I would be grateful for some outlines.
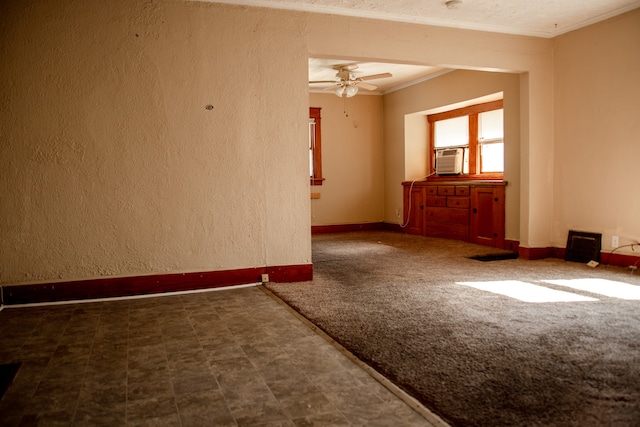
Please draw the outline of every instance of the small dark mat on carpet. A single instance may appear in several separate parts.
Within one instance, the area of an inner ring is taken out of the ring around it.
[[[496,261],[501,260],[518,259],[518,253],[505,253],[503,254],[493,254],[479,255],[468,257],[470,259],[486,262],[489,261]]]
[[[0,365],[0,401],[7,390],[12,383],[22,363],[18,362],[16,363],[6,364]]]

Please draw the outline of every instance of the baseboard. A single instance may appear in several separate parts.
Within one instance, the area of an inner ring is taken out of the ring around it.
[[[528,248],[520,247],[518,251],[520,258],[530,260],[537,260],[547,258],[551,258],[564,259],[565,252],[565,248],[547,247],[549,248]],[[640,254],[636,256],[632,255],[600,251],[600,264],[607,265],[625,267],[633,266],[634,265],[640,268]]]
[[[394,223],[390,223],[384,222],[383,225],[383,229],[386,230],[395,232],[404,233],[404,229],[400,224]]]
[[[600,257],[601,258],[600,263],[604,265],[608,265],[624,267],[635,266],[640,268],[640,254],[636,256],[624,254],[615,253],[607,252],[601,252]]]
[[[275,282],[295,282],[312,280],[313,274],[313,264],[302,264],[300,265],[274,266],[218,271],[107,278],[72,281],[3,286],[1,290],[4,305],[26,304],[134,296],[163,293],[211,289],[261,282],[263,274],[269,274],[269,280]]]
[[[554,248],[550,247],[544,248],[535,248],[519,247],[518,250],[519,258],[527,260],[537,260],[541,259],[554,257]]]
[[[519,253],[519,241],[515,240],[504,239],[504,245],[503,249],[516,253]]]
[[[378,222],[374,223],[347,224],[325,225],[312,226],[311,229],[312,234],[333,233],[341,232],[362,231],[380,230],[385,228],[384,222]]]

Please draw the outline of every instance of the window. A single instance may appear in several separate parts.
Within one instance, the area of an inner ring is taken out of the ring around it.
[[[504,170],[503,105],[503,100],[499,100],[430,115],[427,116],[430,139],[433,143],[430,152],[430,173],[435,170],[436,149],[454,147],[463,149],[463,174],[470,176],[480,175],[484,178],[502,178]]]
[[[310,107],[309,112],[309,155],[310,177],[310,181],[311,185],[322,185],[323,180],[322,175],[321,146],[321,121],[320,112],[321,108],[314,107]]]
[[[503,109],[478,113],[478,142],[480,150],[480,173],[495,172],[504,172],[504,153],[503,130]]]

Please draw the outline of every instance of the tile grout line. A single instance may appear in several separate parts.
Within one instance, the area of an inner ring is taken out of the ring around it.
[[[89,352],[89,356],[84,366],[84,370],[80,387],[71,419],[71,425],[75,425],[75,417],[76,417],[82,391],[85,385],[86,380],[87,376],[87,372],[88,366],[91,360],[95,343],[97,332],[98,327],[100,323],[104,309],[104,304],[101,304],[100,314],[97,321],[92,338],[91,346]],[[73,319],[73,313],[71,317]]]
[[[437,415],[423,405],[417,400],[374,369],[359,359],[352,353],[305,317],[287,304],[270,290],[263,285],[259,285],[258,287],[277,302],[282,305],[304,323],[309,328],[332,345],[349,359],[401,400],[435,427],[450,427],[450,425],[443,420]]]
[[[223,388],[218,379],[218,377],[212,366],[211,361],[207,357],[207,364],[209,367],[214,379],[216,382],[219,391],[225,403],[226,408],[236,424],[238,424],[236,417],[231,410],[227,396],[224,392]],[[214,305],[209,300],[205,298],[212,311],[222,320]],[[189,316],[189,321],[193,328],[197,338],[200,345],[203,349],[202,342],[199,335],[193,326],[192,320]],[[226,321],[222,321],[224,322],[226,329]],[[235,340],[235,333],[234,335],[234,342]]]
[[[171,386],[172,396],[174,400],[174,404],[179,424],[182,427],[182,418],[180,417],[180,413],[177,401],[177,396],[175,390],[174,382],[172,379],[171,370],[169,360],[169,356],[168,352],[165,338],[165,334],[163,331],[163,326],[159,324],[163,348],[164,348],[164,356],[167,368],[168,381]],[[180,303],[182,309],[184,309],[181,299],[179,299]],[[158,307],[154,307],[154,312],[157,311]]]
[[[125,424],[129,425],[128,424],[128,411],[129,389],[129,376],[130,344],[130,336],[131,314],[131,304],[127,302],[127,346],[126,359],[125,382]]]

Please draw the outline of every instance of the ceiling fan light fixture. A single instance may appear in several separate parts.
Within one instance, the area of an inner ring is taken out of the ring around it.
[[[334,92],[338,97],[342,97],[342,96],[345,91],[345,87],[341,85],[334,90]]]
[[[346,87],[346,97],[351,97],[355,96],[358,92],[358,87],[353,85],[350,85]]]
[[[447,0],[445,3],[446,7],[449,9],[457,9],[461,7],[463,3],[462,0]]]

